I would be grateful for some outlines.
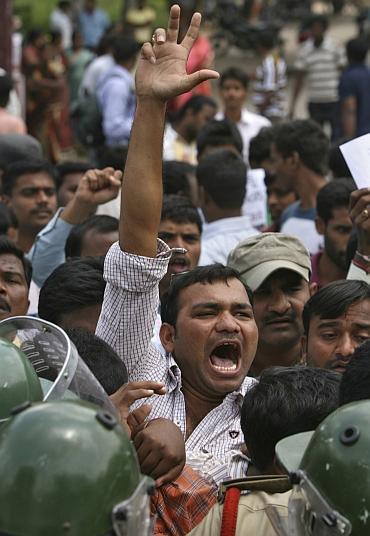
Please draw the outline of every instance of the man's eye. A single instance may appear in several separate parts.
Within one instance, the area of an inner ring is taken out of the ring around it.
[[[327,332],[325,333],[321,333],[321,337],[325,340],[330,341],[335,339],[336,337],[336,333],[332,332]]]
[[[356,341],[360,343],[360,344],[370,339],[370,335],[355,335],[354,337]]]
[[[55,195],[55,188],[48,188],[44,189],[44,192],[46,196],[51,197],[54,195]]]
[[[183,240],[190,244],[197,243],[199,242],[199,237],[194,235],[185,235],[183,238],[185,239]]]

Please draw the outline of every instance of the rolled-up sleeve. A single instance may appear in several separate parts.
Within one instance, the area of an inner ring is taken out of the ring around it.
[[[105,259],[104,276],[107,284],[101,313],[97,327],[96,334],[111,346],[125,363],[130,377],[135,376],[135,370],[143,360],[150,358],[161,359],[160,352],[149,352],[153,330],[159,306],[159,283],[166,273],[171,253],[170,248],[162,241],[158,240],[157,258],[149,258],[122,252],[117,242],[111,247]]]

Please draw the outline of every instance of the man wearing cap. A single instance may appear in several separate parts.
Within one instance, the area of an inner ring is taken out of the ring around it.
[[[302,313],[304,305],[316,288],[316,284],[309,284],[311,269],[311,263],[309,253],[303,245],[297,238],[280,233],[266,233],[249,238],[241,243],[229,254],[228,265],[239,271],[244,282],[248,284],[254,293],[254,313],[259,332],[259,338],[257,352],[250,371],[254,376],[258,376],[265,368],[276,365],[290,366],[296,364],[300,360],[301,352],[301,338],[303,334]]]

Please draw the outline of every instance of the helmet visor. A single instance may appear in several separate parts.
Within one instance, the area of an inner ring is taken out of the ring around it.
[[[331,507],[313,484],[301,470],[296,473],[299,480],[298,484],[294,485],[292,494],[289,500],[289,516],[288,514],[289,535],[326,536],[348,536],[351,532],[351,523],[344,517]]]
[[[0,336],[10,341],[22,351],[30,361],[40,380],[44,395],[44,401],[72,398],[79,398],[96,404],[116,415],[116,411],[108,396],[98,381],[80,357],[75,347],[67,335],[60,327],[46,321],[31,317],[21,316],[7,319],[0,322]]]
[[[142,536],[150,536],[153,532],[153,520],[150,516],[150,495],[153,489],[153,481],[147,477],[143,477],[139,485],[132,496],[128,499],[119,504],[113,509],[112,518],[114,532],[115,536],[129,536],[135,534]]]

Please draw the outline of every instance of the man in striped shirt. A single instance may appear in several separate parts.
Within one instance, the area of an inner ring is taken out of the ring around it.
[[[294,66],[297,73],[290,110],[290,116],[293,117],[297,99],[303,86],[304,79],[307,79],[308,108],[310,117],[322,126],[326,123],[330,124],[332,137],[335,130],[335,121],[338,103],[338,85],[340,73],[346,62],[344,50],[325,35],[328,27],[328,21],[326,17],[321,15],[316,15],[312,17],[310,28],[312,36],[302,45],[295,62]]]
[[[195,13],[186,35],[181,43],[177,44],[179,28],[180,8],[176,5],[171,8],[168,30],[157,29],[152,44],[147,43],[143,47],[136,74],[137,107],[132,131],[123,183],[119,242],[112,246],[106,257],[104,274],[107,284],[102,310],[96,333],[112,346],[126,364],[130,381],[154,379],[163,383],[167,392],[162,396],[154,396],[149,400],[152,407],[151,417],[162,417],[170,419],[178,425],[186,441],[187,462],[191,467],[212,478],[217,484],[228,477],[243,476],[249,462],[240,450],[243,440],[240,425],[240,413],[243,396],[255,381],[246,376],[256,351],[258,333],[252,309],[250,292],[241,281],[238,273],[231,269],[217,266],[196,268],[188,273],[175,276],[169,290],[169,296],[162,308],[161,341],[167,352],[165,357],[150,343],[159,303],[158,288],[161,278],[165,275],[172,251],[165,243],[157,239],[162,203],[162,149],[166,101],[205,80],[219,76],[214,71],[202,70],[190,75],[186,75],[186,60],[199,31],[200,15]]]

